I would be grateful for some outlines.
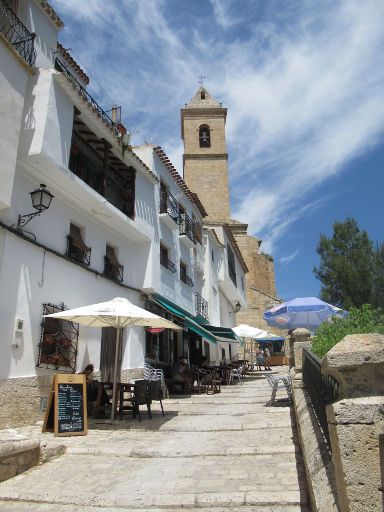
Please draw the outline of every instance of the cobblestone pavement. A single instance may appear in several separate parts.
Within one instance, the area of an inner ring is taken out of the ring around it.
[[[66,454],[0,484],[0,511],[5,512],[35,512],[40,511],[69,512],[155,511],[196,510],[210,512],[225,512],[229,509],[244,512],[309,512],[306,494],[305,477],[291,408],[286,400],[279,400],[275,407],[266,406],[271,390],[265,378],[260,374],[253,374],[242,384],[223,386],[220,395],[194,395],[164,400],[166,416],[162,417],[159,406],[154,405],[152,421],[143,411],[141,423],[130,416],[113,424],[106,420],[91,421],[88,436],[56,438],[51,434],[41,434],[39,426],[0,431],[0,439],[40,437],[48,446],[65,444]],[[284,398],[284,391],[277,397]]]

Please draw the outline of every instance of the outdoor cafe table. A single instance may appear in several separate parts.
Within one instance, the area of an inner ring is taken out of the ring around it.
[[[115,414],[116,416],[117,410],[122,417],[123,411],[124,393],[129,392],[133,397],[135,391],[136,385],[131,382],[118,382],[117,384],[116,393]],[[112,392],[113,388],[113,382],[104,382],[100,381],[98,384],[98,392],[95,409],[95,414],[98,418],[101,410],[105,410],[105,407],[101,405],[101,401],[104,390],[105,394],[108,391]]]

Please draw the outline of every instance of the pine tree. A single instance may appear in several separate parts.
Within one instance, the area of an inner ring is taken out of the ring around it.
[[[333,236],[329,238],[322,234],[317,249],[320,259],[320,268],[314,268],[315,275],[322,283],[321,298],[327,302],[337,305],[347,310],[353,306],[360,307],[364,304],[373,302],[375,294],[379,297],[380,291],[375,288],[380,285],[375,273],[376,268],[384,264],[384,250],[381,245],[380,256],[374,249],[373,244],[365,230],[361,231],[354,218],[348,218],[343,222],[336,221],[333,226]],[[382,279],[384,276],[382,271]]]

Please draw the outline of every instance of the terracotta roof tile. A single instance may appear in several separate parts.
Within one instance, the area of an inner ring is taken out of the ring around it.
[[[153,148],[155,152],[160,159],[168,170],[176,183],[183,191],[188,198],[196,207],[199,211],[202,216],[206,218],[207,214],[200,201],[200,200],[196,194],[191,192],[184,181],[175,168],[164,151],[161,146],[157,146]]]
[[[84,82],[84,83],[89,84],[89,78],[86,74],[73,58],[63,46],[58,42],[57,47],[62,57],[66,62],[68,64],[74,69]]]
[[[48,15],[52,20],[59,30],[60,29],[64,27],[64,23],[58,15],[50,4],[45,0],[37,0],[37,1],[40,6]]]

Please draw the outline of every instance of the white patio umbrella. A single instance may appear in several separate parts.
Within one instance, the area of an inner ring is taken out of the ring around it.
[[[254,338],[265,332],[261,329],[250,326],[246,324],[242,324],[240,325],[232,328],[232,329],[239,337],[250,338]]]
[[[120,333],[124,327],[134,326],[153,327],[165,328],[177,330],[183,329],[181,327],[168,320],[135,305],[125,298],[115,298],[110,301],[77,308],[44,316],[47,317],[67,320],[85,325],[89,327],[114,327],[116,330],[116,345],[114,373],[111,420],[114,420],[115,407],[116,399],[118,355],[119,349]]]
[[[264,333],[266,332],[261,329],[250,326],[247,324],[240,324],[240,325],[232,328],[233,331],[240,337],[245,338],[249,338],[254,339],[261,335],[266,334]],[[253,346],[251,342],[251,361],[253,358]],[[245,361],[246,350],[246,346],[244,342],[244,359]]]

